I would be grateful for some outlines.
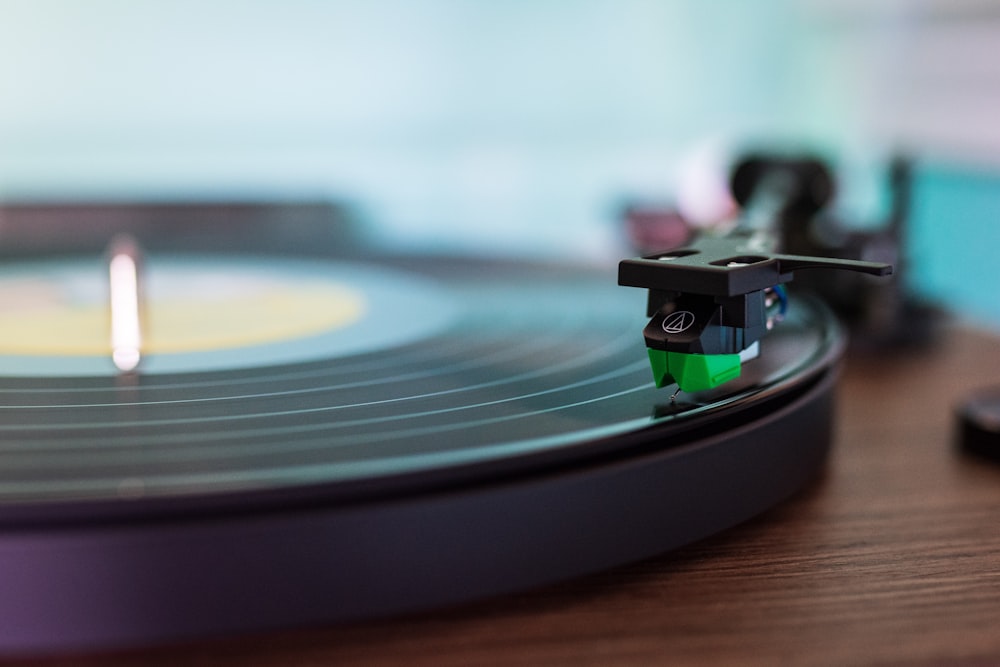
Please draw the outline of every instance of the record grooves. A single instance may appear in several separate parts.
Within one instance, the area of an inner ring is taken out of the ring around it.
[[[243,262],[280,272],[260,278],[267,286],[309,280],[318,293],[361,295],[355,320],[323,330],[219,350],[168,347],[136,378],[100,371],[103,360],[56,354],[11,362],[17,372],[0,379],[0,570],[9,593],[0,602],[0,650],[16,652],[125,645],[403,613],[516,590],[653,555],[733,525],[784,499],[817,473],[829,446],[833,387],[842,346],[840,330],[822,306],[801,299],[735,383],[673,402],[651,384],[641,338],[642,294],[620,289],[602,272],[436,261],[325,265],[249,258]],[[160,265],[165,273],[181,272],[169,257]]]

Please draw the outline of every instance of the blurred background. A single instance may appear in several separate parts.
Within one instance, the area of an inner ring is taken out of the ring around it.
[[[622,206],[631,201],[678,208],[694,219],[711,219],[726,208],[726,172],[746,147],[809,150],[827,160],[839,184],[833,210],[838,219],[861,230],[881,224],[888,214],[887,165],[895,154],[913,158],[912,199],[905,242],[913,288],[971,318],[1000,325],[1000,281],[992,265],[1000,235],[1000,3],[975,0],[720,0],[709,3],[692,0],[257,0],[0,0],[0,203],[115,201],[332,201],[350,208],[367,240],[395,249],[561,259],[570,258],[611,265],[633,252],[622,230]]]

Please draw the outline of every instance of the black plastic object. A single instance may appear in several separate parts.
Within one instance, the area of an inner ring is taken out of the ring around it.
[[[730,186],[734,198],[740,206],[746,208],[756,200],[767,199],[778,203],[778,210],[771,213],[779,218],[810,216],[822,209],[833,198],[835,191],[834,177],[822,159],[807,156],[785,157],[769,154],[759,153],[746,156],[735,166],[731,175]]]
[[[625,286],[648,288],[647,315],[653,318],[643,333],[648,347],[656,349],[693,354],[727,354],[738,353],[761,338],[768,330],[765,290],[792,280],[796,271],[808,269],[841,269],[881,276],[890,274],[893,267],[884,263],[784,254],[770,252],[771,237],[768,233],[749,229],[738,229],[723,237],[702,237],[688,247],[619,262],[618,284]],[[671,320],[681,314],[688,318],[683,327],[670,327]]]
[[[697,245],[640,258],[623,260],[619,266],[619,284],[624,286],[643,287],[655,290],[728,297],[745,294],[790,281],[795,271],[807,269],[842,269],[882,276],[892,273],[891,266],[885,263],[822,257],[791,255],[770,252],[768,247],[754,247],[758,235],[752,231],[744,231],[717,238],[707,237],[699,240]]]
[[[198,202],[168,201],[157,203],[124,201],[0,202],[0,258],[78,256],[86,252],[98,256],[105,250],[110,239],[118,234],[129,234],[148,252],[171,252],[242,253],[263,252],[272,256],[278,254],[343,257],[358,254],[363,242],[357,214],[347,202],[279,200],[207,200]]]
[[[971,395],[959,406],[957,413],[959,445],[965,451],[1000,463],[1000,386],[979,389]]]
[[[682,294],[670,303],[670,307],[660,309],[642,331],[648,348],[706,355],[737,354],[757,340],[767,331],[763,290],[746,296],[747,305],[739,310],[748,316],[737,325],[730,321],[728,327],[722,324],[726,312],[710,299],[700,298],[696,295]]]

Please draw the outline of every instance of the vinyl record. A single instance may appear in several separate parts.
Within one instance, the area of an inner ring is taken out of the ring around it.
[[[109,357],[105,279],[99,261],[77,260],[8,264],[0,280],[0,400],[0,649],[10,653],[131,645],[418,611],[546,583],[653,555],[731,526],[784,499],[816,474],[829,447],[832,389],[843,342],[836,324],[821,305],[798,299],[738,380],[699,395],[654,388],[643,345],[644,293],[616,286],[614,276],[595,270],[467,260],[385,259],[361,262],[171,255],[147,258],[143,321],[146,342],[139,373],[117,373]]]

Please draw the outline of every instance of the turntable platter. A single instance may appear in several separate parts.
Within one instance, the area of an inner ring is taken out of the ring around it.
[[[801,299],[736,382],[673,402],[652,384],[641,334],[642,294],[616,287],[613,276],[586,269],[468,261],[377,259],[368,263],[174,255],[148,258],[150,346],[139,376],[121,376],[107,358],[94,285],[80,278],[87,270],[77,260],[8,267],[0,281],[45,298],[8,306],[25,319],[18,326],[60,330],[0,337],[0,567],[6,594],[0,602],[0,649],[10,651],[121,645],[413,611],[548,582],[658,553],[738,523],[788,496],[816,474],[829,447],[832,391],[842,347],[840,330],[825,309]]]

